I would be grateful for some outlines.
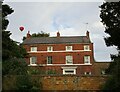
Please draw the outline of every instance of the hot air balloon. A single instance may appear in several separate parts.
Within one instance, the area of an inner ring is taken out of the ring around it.
[[[23,31],[24,29],[25,28],[21,26],[20,28],[19,26],[20,31]]]

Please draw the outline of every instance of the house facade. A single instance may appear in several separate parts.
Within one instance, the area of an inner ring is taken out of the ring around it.
[[[60,34],[58,31],[56,37],[31,37],[30,33],[28,31],[27,36],[27,37],[22,44],[23,44],[24,47],[29,55],[29,56],[26,60],[28,64],[28,66],[33,67],[38,67],[42,70],[48,71],[49,70],[54,71],[58,74],[65,74],[82,75],[90,75],[94,74],[93,63],[94,65],[94,57],[93,44],[90,39],[88,30],[86,33],[86,36],[60,36]]]

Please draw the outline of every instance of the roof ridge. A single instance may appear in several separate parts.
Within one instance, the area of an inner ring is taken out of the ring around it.
[[[64,36],[60,37],[59,38],[57,37],[32,37],[28,39],[25,39],[23,42],[23,44],[33,44],[35,43],[40,44],[44,44],[42,43],[46,44],[50,44],[59,43],[57,44],[66,43],[91,43],[90,39],[88,38],[86,37],[88,36]]]
[[[58,38],[55,36],[51,36],[49,37],[30,37],[33,38]],[[60,38],[65,37],[87,37],[85,36],[60,36]]]

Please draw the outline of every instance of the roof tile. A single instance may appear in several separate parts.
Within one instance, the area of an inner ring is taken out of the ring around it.
[[[90,39],[85,36],[65,36],[67,37],[63,36],[65,37],[58,37],[60,38],[56,37],[32,37],[28,39],[25,39],[23,42],[23,44],[57,44],[70,43],[91,43]]]

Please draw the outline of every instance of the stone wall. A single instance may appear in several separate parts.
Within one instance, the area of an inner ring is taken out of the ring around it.
[[[38,81],[42,83],[42,90],[100,90],[101,86],[104,84],[108,77],[109,76],[77,76],[73,75],[59,76],[46,76],[34,75],[33,74],[32,79],[35,79],[40,80]],[[13,87],[14,89],[15,83],[15,78],[13,77],[7,76],[3,78],[3,89],[6,90],[12,90]],[[9,84],[8,82],[9,80]]]

